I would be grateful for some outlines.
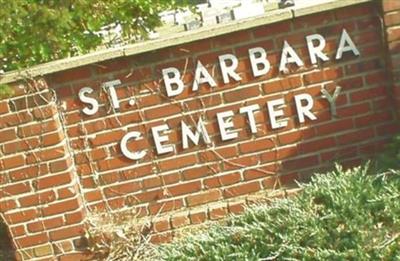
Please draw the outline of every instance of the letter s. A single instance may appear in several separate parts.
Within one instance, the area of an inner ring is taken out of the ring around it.
[[[83,110],[83,113],[90,116],[96,114],[98,110],[99,106],[98,102],[96,99],[86,96],[86,94],[89,94],[93,92],[93,89],[89,87],[84,87],[79,91],[79,95],[78,95],[81,102],[88,104],[90,104],[92,108],[85,107]]]

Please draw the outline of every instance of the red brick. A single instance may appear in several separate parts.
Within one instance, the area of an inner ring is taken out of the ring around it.
[[[218,108],[209,110],[208,109],[206,113],[207,119],[214,120],[216,116],[217,113],[223,112],[231,110],[236,111],[238,111],[241,106],[237,104],[235,105],[231,105]]]
[[[197,164],[197,159],[195,155],[189,155],[180,157],[177,158],[173,158],[168,160],[162,161],[159,163],[160,169],[163,171],[167,171],[169,170],[182,168],[187,166],[194,165],[196,162]]]
[[[334,121],[326,123],[327,124],[320,125],[316,127],[316,131],[317,135],[324,135],[338,132],[351,129],[353,128],[353,120],[351,119],[344,119],[342,120]]]
[[[2,143],[12,140],[16,139],[17,137],[15,129],[9,129],[1,131],[0,132],[0,143]]]
[[[392,120],[393,119],[392,112],[388,111],[384,111],[386,112],[381,112],[359,117],[355,119],[355,124],[357,128],[361,128],[366,126],[375,125],[382,122],[388,122]]]
[[[357,156],[358,150],[357,146],[353,146],[353,147],[340,148],[336,148],[332,151],[321,153],[321,160],[322,162],[331,161],[341,161],[345,159],[350,158]]]
[[[400,40],[400,28],[398,27],[394,27],[396,28],[389,28],[387,32],[387,38],[389,42],[396,41]]]
[[[242,101],[248,98],[252,98],[256,97],[260,95],[260,90],[259,85],[255,85],[257,86],[253,86],[237,90],[229,92],[224,93],[224,100],[229,103],[232,102]]]
[[[388,124],[387,124],[380,126],[377,128],[377,132],[379,136],[391,135],[395,135],[396,133],[400,132],[400,128],[399,124],[394,123],[390,123]]]
[[[262,85],[263,90],[265,94],[269,94],[297,88],[301,86],[302,82],[300,76],[296,75],[297,76],[288,76],[284,78],[268,82]]]
[[[4,201],[0,201],[0,212],[3,213],[7,212],[9,210],[13,209],[17,207],[17,205],[15,201],[16,200],[2,200]]]
[[[38,213],[36,209],[28,209],[30,210],[25,210],[17,212],[15,212],[11,214],[5,214],[6,221],[7,219],[10,224],[17,224],[22,223],[27,221],[36,219],[38,217]]]
[[[9,105],[7,101],[1,101],[0,104],[0,116],[1,114],[5,114],[9,112],[10,112]]]
[[[321,70],[305,74],[304,77],[305,84],[313,84],[325,81],[329,81],[333,80],[338,79],[343,76],[342,69],[340,68],[333,69],[329,68],[330,69]]]
[[[337,143],[340,145],[353,144],[356,142],[360,142],[365,141],[373,137],[374,136],[374,132],[373,129],[359,129],[350,133],[344,134],[337,137]]]
[[[157,176],[158,177],[154,177],[146,179],[143,180],[143,188],[147,189],[149,188],[160,187],[162,184],[162,180],[161,178]]]
[[[222,198],[222,194],[220,190],[216,189],[212,190],[210,190],[202,193],[193,195],[189,195],[186,199],[187,204],[189,207],[203,204],[211,202],[216,201]]]
[[[81,67],[72,69],[65,71],[59,72],[52,76],[52,81],[54,81],[54,83],[60,83],[73,81],[85,79],[91,77],[91,72],[90,67],[86,66],[85,67]]]
[[[29,125],[21,127],[19,127],[18,131],[18,135],[21,137],[28,137],[33,136],[40,135],[57,130],[60,126],[58,121],[49,121],[49,122],[34,124]]]
[[[274,163],[266,166],[260,166],[256,168],[245,170],[243,176],[245,181],[262,178],[273,175],[277,174],[277,169],[278,165]]]
[[[23,194],[31,191],[31,187],[30,187],[29,183],[25,182],[25,183],[8,184],[1,189],[0,192],[0,198],[9,196]]]
[[[32,114],[33,114],[35,119],[39,121],[42,120],[48,119],[52,117],[58,113],[57,107],[55,105],[51,104],[45,107],[35,108],[32,109]]]
[[[54,215],[57,214],[64,213],[68,211],[72,211],[77,209],[80,207],[80,203],[79,200],[74,198],[66,201],[57,202],[49,205],[48,206],[43,208],[43,214],[46,216]]]
[[[90,140],[91,144],[94,146],[98,146],[115,142],[119,141],[123,138],[122,137],[127,133],[121,130],[116,130],[114,131],[110,131],[106,133],[101,134],[97,134],[95,138]]]
[[[49,241],[49,237],[48,237],[47,233],[42,233],[40,234],[28,236],[23,237],[16,240],[17,244],[20,248],[25,248],[37,245],[40,245],[45,243]]]
[[[152,120],[153,119],[163,118],[164,117],[173,115],[178,114],[182,111],[182,109],[179,104],[167,104],[167,105],[151,109],[146,110],[145,113],[146,119]]]
[[[164,184],[170,184],[177,183],[181,180],[180,175],[179,173],[171,173],[173,174],[169,174],[161,176],[162,179]]]
[[[257,181],[254,182],[246,183],[233,186],[225,189],[224,192],[224,197],[227,198],[236,197],[245,194],[247,194],[259,191],[261,188],[260,183]]]
[[[55,173],[66,170],[67,169],[71,166],[72,163],[70,158],[65,158],[67,159],[63,159],[56,161],[50,163],[50,168],[53,173]]]
[[[1,169],[6,170],[16,168],[24,165],[25,163],[24,157],[21,155],[17,155],[15,156],[10,157],[3,159],[2,158],[3,168],[2,169],[0,165],[0,171]]]
[[[319,156],[313,155],[315,156],[310,156],[297,159],[290,160],[283,162],[283,166],[285,170],[297,170],[314,166],[318,165],[319,162],[318,157]]]
[[[383,10],[386,12],[394,11],[396,10],[400,10],[400,3],[398,1],[390,0],[385,0],[381,1],[383,2]]]
[[[224,170],[230,170],[239,169],[243,167],[252,166],[256,165],[257,164],[259,160],[256,154],[253,156],[249,156],[243,157],[243,156],[236,159],[232,159],[224,162]]]
[[[360,17],[364,16],[369,15],[375,11],[372,9],[372,5],[368,5],[364,4],[366,5],[356,5],[344,8],[338,9],[335,10],[336,19],[339,21],[341,21],[347,19],[356,17]]]
[[[52,191],[47,191],[45,192],[37,193],[33,195],[30,195],[19,198],[18,200],[21,206],[21,207],[25,207],[36,206],[47,204],[51,202],[55,201],[56,197],[55,193]]]
[[[312,129],[305,129],[301,130],[288,133],[282,134],[278,134],[278,137],[279,145],[283,145],[292,144],[301,141],[303,141],[315,136],[314,130]]]
[[[261,161],[262,163],[273,162],[279,160],[286,159],[297,156],[299,153],[296,145],[294,146],[284,148],[280,148],[277,150],[276,150],[265,152],[260,155]]]
[[[111,160],[102,160],[98,162],[98,167],[100,171],[110,170],[112,169],[116,169],[129,166],[132,165],[132,160],[129,159],[124,156],[118,156],[120,157],[116,157],[109,159]],[[132,173],[137,173],[138,177],[140,176],[137,171],[132,171],[129,176],[132,176]],[[89,165],[87,164],[82,164],[85,165]]]
[[[223,175],[211,177],[203,180],[205,188],[212,188],[230,185],[233,184],[240,182],[241,178],[240,173],[236,172],[236,173],[225,174]]]
[[[144,193],[135,194],[134,196],[135,200],[136,200],[141,203],[149,202],[162,199],[163,198],[165,193],[164,192],[162,189],[157,189],[157,190],[142,192]]]
[[[243,202],[239,202],[235,203],[229,203],[228,208],[229,212],[233,214],[240,214],[244,212],[245,208],[245,203]]]
[[[399,25],[400,23],[400,8],[399,11],[394,13],[385,14],[384,17],[385,24],[386,26],[390,26]]]
[[[190,182],[177,185],[173,186],[168,188],[168,192],[173,196],[177,196],[185,194],[189,194],[194,193],[200,190],[201,188],[201,182],[199,181],[192,181],[194,182]]]
[[[0,117],[0,128],[4,128],[8,126],[10,127],[19,125],[30,122],[33,120],[32,114],[28,113],[30,112],[22,111],[24,112],[20,112],[8,115],[3,115],[5,116]]]
[[[356,102],[358,102],[372,99],[381,97],[385,97],[387,94],[387,92],[385,86],[381,86],[373,88],[360,90],[352,93],[350,96],[351,101],[355,103]]]
[[[202,211],[198,212],[191,212],[189,215],[189,219],[190,217],[191,224],[197,224],[204,223],[206,221],[207,217],[207,215],[205,211]]]
[[[382,61],[379,59],[372,59],[370,60],[362,60],[362,61],[345,66],[346,74],[347,75],[351,75],[360,73],[364,73],[370,71],[374,71],[380,69],[382,69]],[[361,77],[354,77],[356,78],[352,78],[344,80],[344,82],[349,81],[354,81],[353,86],[350,86],[351,89],[354,86],[361,86],[363,85]],[[343,87],[347,89],[349,89],[340,82],[339,81],[338,85]]]
[[[46,177],[35,180],[36,188],[36,189],[40,190],[52,187],[55,187],[70,183],[72,180],[71,174],[70,172],[66,172],[66,173],[59,174]]]
[[[369,85],[377,84],[381,84],[381,83],[386,81],[388,75],[384,71],[380,71],[378,72],[370,73],[365,76],[366,82]]]
[[[178,228],[189,225],[190,224],[190,220],[189,220],[188,216],[176,216],[171,218],[171,222],[172,228]]]
[[[83,210],[79,210],[79,211],[72,213],[67,213],[65,216],[65,220],[67,225],[74,224],[76,224],[82,222],[84,218],[84,215]]]
[[[153,230],[156,232],[161,232],[166,231],[171,229],[171,225],[168,219],[163,219],[165,220],[159,220],[154,222],[153,225]]]
[[[33,138],[26,139],[20,140],[22,139],[18,139],[13,142],[10,142],[6,144],[4,144],[3,150],[5,154],[14,154],[20,152],[25,152],[31,150],[40,146],[40,141],[38,137],[31,137]]]
[[[240,151],[243,153],[250,153],[265,150],[273,148],[277,145],[276,144],[273,138],[267,138],[265,139],[261,139],[244,143],[240,144],[239,147]]]
[[[24,235],[28,234],[27,233],[25,229],[25,224],[21,225],[15,226],[10,229],[11,233],[12,236],[14,237],[18,237]]]
[[[238,152],[236,147],[234,146],[229,147],[211,150],[203,152],[200,152],[200,156],[198,157],[200,158],[202,162],[209,162],[221,160],[221,157],[225,159],[228,159],[233,157],[237,155]]]
[[[216,208],[209,210],[209,217],[211,220],[215,220],[223,218],[228,215],[228,209],[225,207],[220,207]]]
[[[50,148],[41,150],[37,152],[34,152],[26,153],[26,160],[27,164],[40,163],[40,162],[53,160],[64,157],[66,153],[66,149],[65,145],[64,145],[54,148]]]
[[[30,223],[27,224],[27,227],[29,231],[33,233],[41,231],[48,230],[53,228],[60,227],[64,225],[64,222],[62,217],[57,217],[48,219],[45,220],[37,221]]]
[[[197,98],[198,99],[193,98],[192,100],[188,101],[187,101],[185,106],[190,110],[195,110],[202,109],[208,107],[213,107],[221,104],[222,103],[222,99],[220,94],[218,94],[214,95],[205,97]]]
[[[257,28],[253,31],[254,36],[258,38],[265,37],[270,37],[274,35],[280,34],[284,34],[290,32],[291,28],[291,23],[286,21],[285,22],[281,22],[273,24],[269,24],[265,26],[261,26]]]
[[[338,108],[337,111],[338,117],[342,118],[347,117],[355,116],[364,114],[370,111],[370,107],[369,103],[365,102],[367,103],[363,103],[349,106],[341,108]]]
[[[55,241],[58,240],[75,237],[82,236],[83,236],[84,232],[84,229],[82,225],[78,225],[76,226],[63,228],[58,230],[51,231],[50,234],[50,238]]]
[[[55,145],[61,143],[65,137],[63,132],[59,131],[57,131],[57,132],[45,135],[43,135],[42,144],[42,146],[50,146]]]
[[[141,189],[141,185],[140,181],[135,181],[127,183],[123,184],[117,184],[117,185],[105,188],[104,189],[104,193],[108,198],[121,196],[119,197],[121,197],[129,193],[132,193],[140,190]]]
[[[151,215],[157,215],[166,212],[177,210],[181,209],[184,205],[182,199],[174,199],[172,200],[162,202],[149,204],[148,208]]]
[[[161,233],[153,235],[151,235],[150,240],[151,243],[155,244],[168,243],[172,241],[173,237],[173,233],[171,232],[167,232],[165,233]]]
[[[186,170],[182,172],[182,177],[183,175],[184,180],[190,180],[197,179],[203,177],[204,177],[218,173],[220,170],[218,164],[209,164],[211,165],[201,166],[197,167]]]
[[[301,143],[297,145],[300,153],[307,153],[325,150],[328,149],[335,147],[336,143],[334,138],[330,137],[329,138],[325,138],[314,141],[307,142],[305,143]]]
[[[85,200],[88,202],[98,201],[102,199],[102,193],[98,190],[94,190],[92,191],[86,192],[84,195]]]
[[[213,47],[213,48],[224,47],[231,45],[237,44],[238,39],[240,39],[241,42],[245,42],[249,40],[250,40],[251,37],[250,30],[242,30],[244,31],[240,31],[218,36],[212,39]]]
[[[191,54],[200,52],[207,51],[211,49],[211,41],[197,41],[189,43],[180,45],[179,46],[174,48],[171,50],[174,57],[175,56],[182,56],[191,55]]]

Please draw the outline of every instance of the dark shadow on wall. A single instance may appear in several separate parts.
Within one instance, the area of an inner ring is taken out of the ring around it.
[[[15,260],[15,252],[12,246],[11,240],[9,235],[7,227],[4,223],[0,222],[0,261],[11,261]]]

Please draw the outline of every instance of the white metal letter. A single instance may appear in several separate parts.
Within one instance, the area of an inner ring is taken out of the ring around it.
[[[117,80],[109,81],[102,84],[102,87],[105,88],[111,98],[112,106],[115,109],[119,109],[120,107],[120,106],[116,90],[115,91],[115,86],[121,84],[121,82],[118,78]]]
[[[98,102],[96,99],[86,96],[86,94],[91,94],[93,91],[93,89],[89,87],[85,87],[81,89],[80,90],[78,95],[81,102],[88,104],[90,104],[92,108],[90,110],[87,106],[83,109],[83,113],[90,116],[96,114],[98,110],[99,106]]]
[[[326,41],[324,37],[322,35],[318,34],[314,34],[306,37],[306,38],[308,49],[312,64],[316,64],[317,62],[317,58],[319,58],[323,61],[328,61],[329,57],[325,54],[323,53],[323,49],[324,49],[326,45]],[[316,46],[315,47],[313,41],[318,41],[318,45]]]
[[[342,88],[339,86],[338,85],[335,89],[333,96],[331,96],[329,92],[325,89],[322,87],[321,86],[322,98],[323,98],[327,99],[330,105],[331,114],[335,117],[336,115],[337,117],[336,102],[336,101],[340,93]]]
[[[180,79],[181,77],[179,70],[173,67],[165,69],[163,69],[162,72],[168,98],[169,97],[176,96],[182,93],[184,89],[184,84],[182,80]],[[173,84],[176,85],[176,86],[175,90],[172,86]],[[169,76],[173,75],[172,76],[172,77]]]
[[[293,48],[289,45],[287,41],[284,41],[284,44],[282,52],[279,70],[284,73],[287,69],[286,65],[289,63],[295,63],[300,67],[304,65],[303,61],[302,61]]]
[[[137,140],[141,138],[140,132],[134,131],[128,133],[122,138],[120,146],[122,152],[124,156],[130,159],[135,160],[139,160],[143,158],[146,154],[146,151],[144,150],[137,152],[130,152],[127,146],[128,141],[133,138],[133,139]]]
[[[238,66],[238,60],[234,55],[230,54],[227,54],[219,56],[219,62],[221,70],[223,76],[223,80],[225,84],[230,83],[229,76],[235,80],[235,81],[239,81],[242,79],[241,78],[235,71]],[[232,64],[228,66],[227,63],[228,59],[231,63]]]
[[[195,76],[192,89],[193,91],[197,91],[198,89],[199,84],[206,83],[207,83],[211,86],[209,87],[216,87],[217,85],[213,78],[212,77],[207,70],[199,60],[196,67]]]
[[[284,104],[284,99],[282,98],[280,99],[278,99],[270,101],[267,102],[267,106],[270,120],[271,124],[271,128],[274,129],[285,127],[287,126],[287,120],[280,119],[279,122],[277,118],[283,116],[284,114],[283,110],[281,109],[275,110],[275,107],[277,107],[281,108]]]
[[[200,138],[200,134],[201,134],[205,143],[207,144],[211,143],[211,141],[204,125],[201,118],[198,121],[195,133],[193,133],[183,120],[181,123],[182,137],[183,149],[185,149],[189,148],[189,139],[196,145],[198,145]]]
[[[175,151],[174,150],[174,146],[172,145],[164,145],[161,143],[166,142],[170,139],[169,138],[168,135],[161,135],[161,131],[162,132],[169,130],[169,126],[166,124],[165,124],[158,126],[154,127],[151,129],[155,145],[156,145],[156,148],[157,154],[163,154],[171,152]]]
[[[234,139],[238,137],[238,133],[237,132],[232,130],[233,129],[230,129],[234,127],[233,123],[232,118],[228,119],[228,121],[225,121],[226,118],[231,117],[234,115],[233,111],[227,111],[223,112],[217,113],[217,119],[221,135],[221,137],[223,141],[230,140]]]
[[[313,107],[314,102],[312,96],[308,94],[300,94],[294,96],[296,108],[297,110],[299,121],[300,123],[304,123],[305,121],[305,116],[306,116],[311,120],[316,120],[317,118],[311,111],[311,110]],[[303,106],[302,102],[305,101],[306,103],[307,104]]]
[[[267,59],[267,54],[264,48],[258,47],[250,49],[249,50],[249,54],[252,70],[254,77],[256,77],[264,75],[268,73],[271,67],[270,63]],[[259,65],[262,65],[262,69],[259,69]]]
[[[257,104],[253,104],[255,105],[252,105],[240,108],[240,113],[246,113],[249,123],[251,131],[253,134],[257,133],[257,129],[255,121],[254,112],[260,109],[259,105]]]
[[[359,56],[360,54],[359,50],[357,48],[347,32],[346,29],[343,29],[339,45],[336,56],[336,60],[341,59],[343,55],[344,52],[352,51],[355,56]]]

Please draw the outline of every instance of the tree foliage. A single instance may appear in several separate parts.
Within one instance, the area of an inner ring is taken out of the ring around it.
[[[186,0],[96,0],[90,1],[82,0],[0,0],[0,69],[6,71],[23,68],[53,60],[86,53],[100,45],[102,41],[101,37],[95,33],[102,27],[114,23],[121,25],[124,39],[131,39],[133,35],[139,35],[146,36],[149,30],[153,29],[160,24],[160,19],[158,14],[162,11],[186,5]]]

